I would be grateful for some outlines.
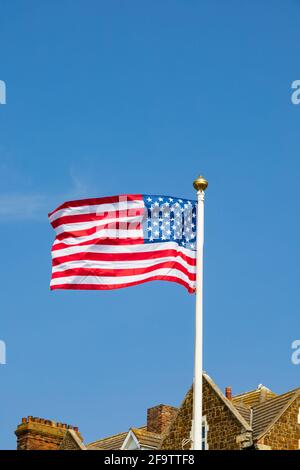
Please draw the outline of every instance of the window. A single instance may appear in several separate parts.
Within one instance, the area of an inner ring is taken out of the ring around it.
[[[203,416],[202,421],[202,450],[208,450],[208,432],[209,428],[206,417],[207,416]]]
[[[208,432],[209,428],[206,416],[203,416],[202,419],[202,450],[207,450],[209,449],[208,442]],[[190,434],[190,438],[186,440],[184,440],[182,444],[184,446],[181,448],[185,449],[184,445],[186,445],[189,441],[192,447],[193,437],[193,431],[194,421],[192,421],[191,431]]]

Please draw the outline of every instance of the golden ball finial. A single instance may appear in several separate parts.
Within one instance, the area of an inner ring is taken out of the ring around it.
[[[194,188],[198,191],[205,191],[208,185],[208,181],[202,176],[200,175],[193,183]]]

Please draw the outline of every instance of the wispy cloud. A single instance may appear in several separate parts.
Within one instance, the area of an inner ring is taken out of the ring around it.
[[[76,173],[74,169],[70,169],[70,190],[59,194],[41,193],[15,193],[9,192],[0,194],[0,222],[34,220],[36,221],[47,219],[47,214],[57,206],[67,200],[84,198],[92,195],[92,188],[80,177]]]
[[[0,214],[2,221],[6,219],[16,219],[20,220],[33,219],[39,219],[46,205],[46,201],[44,195],[32,194],[0,194]]]

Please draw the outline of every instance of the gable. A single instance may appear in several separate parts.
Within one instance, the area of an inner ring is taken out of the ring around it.
[[[298,441],[300,438],[300,427],[298,422],[298,418],[300,405],[300,390],[298,389],[277,397],[260,406],[254,407],[253,412],[253,431],[254,439],[258,440],[261,443],[283,449],[287,446],[291,447],[291,441],[293,441],[293,447],[299,449]]]
[[[121,450],[136,450],[140,449],[140,445],[134,433],[130,430],[127,435],[121,447]]]
[[[209,426],[208,439],[209,449],[236,449],[240,448],[243,442],[252,443],[251,438],[251,427],[238,411],[222,393],[207,374],[203,374],[203,416],[205,416]],[[191,387],[184,399],[179,409],[178,413],[162,443],[161,448],[171,450],[186,450],[191,448],[191,433],[193,413],[193,387]],[[240,442],[237,442],[238,437]]]
[[[61,444],[59,450],[86,450],[85,446],[79,438],[75,431],[71,429],[67,431]]]

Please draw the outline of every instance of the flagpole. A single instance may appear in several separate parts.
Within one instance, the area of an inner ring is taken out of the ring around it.
[[[193,405],[193,417],[192,446],[193,450],[202,450],[202,407],[203,357],[203,256],[204,234],[204,196],[208,183],[204,177],[200,176],[194,181],[193,185],[197,192],[197,226],[196,230],[197,242],[196,290],[196,303],[195,326],[195,340],[194,363]]]

